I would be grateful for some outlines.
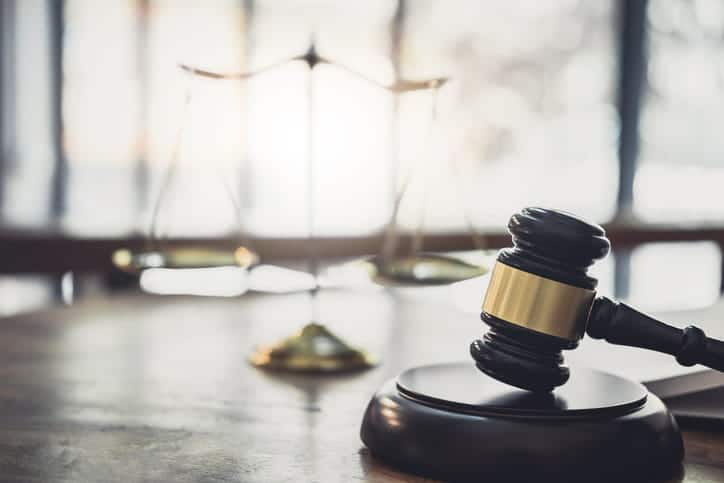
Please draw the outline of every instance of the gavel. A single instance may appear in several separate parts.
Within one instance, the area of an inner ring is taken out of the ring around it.
[[[562,351],[575,349],[585,334],[595,339],[603,339],[610,343],[652,350],[673,355],[680,364],[687,366],[699,364],[724,372],[724,342],[707,337],[702,329],[694,326],[679,329],[663,323],[624,304],[596,294],[597,280],[587,273],[595,261],[605,257],[611,249],[603,228],[565,212],[541,208],[526,208],[511,217],[508,226],[514,246],[499,252],[483,302],[481,320],[490,327],[482,338],[474,341],[469,348],[479,370],[500,381],[529,391],[548,392],[566,383],[571,371],[565,366]]]

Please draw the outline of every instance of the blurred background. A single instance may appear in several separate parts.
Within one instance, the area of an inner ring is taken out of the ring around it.
[[[187,159],[197,195],[181,190],[181,216],[161,213],[166,238],[223,238],[227,232],[212,226],[226,206],[212,195],[220,188],[202,178],[230,160],[236,166],[226,181],[236,195],[240,224],[262,259],[282,264],[305,258],[311,250],[340,258],[377,254],[402,185],[408,187],[397,217],[401,233],[424,230],[427,249],[445,251],[508,246],[505,224],[512,213],[528,205],[561,208],[607,226],[615,252],[597,268],[602,291],[632,301],[647,310],[696,308],[712,304],[722,292],[724,152],[724,3],[719,0],[494,1],[490,0],[370,0],[362,3],[321,0],[0,0],[0,315],[109,291],[128,282],[114,269],[110,257],[116,248],[142,245],[152,235],[148,228],[160,201],[179,132],[198,146]],[[297,59],[243,81],[220,81],[210,87],[195,122],[181,130],[189,78],[178,69],[179,62],[216,72],[251,72],[303,55],[313,46],[318,55],[333,62],[314,66]],[[396,93],[379,86],[441,77],[450,79],[432,100],[428,91]],[[314,170],[307,164],[313,143]]]

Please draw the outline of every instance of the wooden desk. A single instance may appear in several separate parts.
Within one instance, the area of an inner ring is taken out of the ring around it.
[[[245,296],[235,299],[171,298],[131,295],[92,300],[76,305],[0,320],[0,481],[183,481],[336,482],[356,481],[415,482],[426,480],[399,473],[372,458],[359,439],[359,423],[368,398],[382,382],[413,364],[465,359],[469,341],[482,329],[476,316],[457,311],[450,302],[449,292],[439,291],[332,291],[321,294],[321,319],[340,334],[381,354],[385,361],[378,369],[351,376],[325,377],[275,376],[252,369],[244,360],[255,344],[272,341],[307,322],[309,311],[306,295],[276,296]],[[685,432],[687,455],[685,482],[724,481],[724,432],[699,428]]]

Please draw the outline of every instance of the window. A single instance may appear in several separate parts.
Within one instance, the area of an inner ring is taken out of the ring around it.
[[[443,232],[465,229],[465,213],[480,227],[500,226],[511,211],[525,204],[553,204],[605,222],[614,212],[616,184],[615,11],[613,3],[556,2],[546,6],[473,1],[373,2],[352,6],[330,1],[288,3],[230,0],[208,2],[67,0],[63,2],[13,2],[17,37],[15,53],[22,52],[15,72],[18,171],[8,171],[8,202],[3,207],[8,225],[47,226],[50,220],[72,236],[121,236],[147,229],[149,214],[169,159],[183,101],[183,76],[175,66],[178,61],[221,71],[250,71],[305,52],[312,38],[321,54],[384,85],[402,79],[452,78],[439,95],[440,119],[430,137],[430,93],[392,94],[359,79],[338,67],[322,64],[310,74],[304,63],[296,61],[237,86],[237,92],[219,85],[229,101],[207,134],[206,151],[199,163],[213,162],[222,143],[240,139],[238,154],[246,166],[238,185],[244,200],[244,222],[248,230],[260,236],[304,236],[306,204],[314,201],[318,235],[362,235],[380,231],[387,221],[400,178],[414,165],[416,177],[402,211],[402,224],[414,227],[425,205],[425,228]],[[313,201],[305,196],[309,81],[314,85],[315,172]],[[62,148],[53,161],[54,102],[59,113]],[[54,55],[61,55],[59,99],[52,100]],[[44,143],[35,142],[41,125],[47,126]]]
[[[616,14],[614,2],[457,2],[429,1],[406,2],[400,71],[405,78],[449,76],[453,79],[447,91],[442,90],[446,145],[434,171],[435,183],[430,193],[430,229],[451,231],[464,227],[460,204],[454,201],[464,195],[464,207],[479,228],[504,227],[510,214],[527,205],[557,206],[601,222],[611,218],[615,210],[617,183],[616,139],[618,124],[615,102],[617,65],[615,56]],[[408,126],[419,114],[403,104],[401,127]],[[403,137],[403,147],[412,151],[421,140],[419,134]]]
[[[53,193],[52,179],[55,173],[55,151],[53,134],[54,124],[52,108],[53,80],[50,39],[52,28],[48,3],[41,0],[29,0],[21,2],[2,2],[3,42],[2,48],[3,86],[0,98],[3,113],[2,134],[3,174],[1,214],[3,223],[10,226],[45,228],[50,222]]]
[[[724,142],[720,130],[724,108],[724,57],[722,53],[722,36],[724,32],[724,4],[716,0],[667,0],[650,2],[647,19],[648,43],[648,63],[646,87],[643,98],[641,124],[641,150],[635,182],[635,206],[637,215],[646,221],[665,222],[720,222],[724,216],[724,205],[721,201],[721,187],[724,183]]]
[[[721,41],[724,13],[718,0],[504,2],[500,0],[375,0],[366,2],[241,0],[190,1],[156,0],[6,0],[0,3],[0,225],[8,232],[39,232],[48,236],[124,238],[147,233],[182,118],[186,81],[176,62],[224,72],[252,71],[303,54],[312,45],[334,65],[321,63],[311,71],[303,61],[291,61],[244,82],[209,82],[204,85],[206,111],[195,119],[191,134],[200,148],[193,155],[199,174],[226,158],[237,160],[239,169],[226,180],[237,193],[244,229],[254,237],[279,239],[307,237],[312,207],[316,237],[366,238],[381,233],[389,219],[397,192],[407,186],[400,212],[400,224],[410,232],[418,227],[441,236],[464,233],[469,224],[484,233],[499,232],[511,213],[526,205],[556,206],[626,231],[621,222],[662,223],[674,226],[720,224],[724,213],[716,195],[724,180],[723,145],[717,130],[723,109]],[[636,299],[653,300],[638,272],[651,271],[650,253],[676,261],[689,257],[706,275],[699,301],[709,300],[722,262],[717,244],[631,246],[658,239],[655,232],[616,249],[616,262],[606,266],[606,288]],[[395,94],[373,84],[450,77],[435,97],[430,90]],[[193,198],[194,212],[211,223],[218,212],[212,195]],[[172,236],[199,236],[200,225],[188,219]],[[198,178],[195,183],[202,194],[215,192]],[[311,191],[308,158],[315,162]],[[693,231],[688,240],[708,241]]]

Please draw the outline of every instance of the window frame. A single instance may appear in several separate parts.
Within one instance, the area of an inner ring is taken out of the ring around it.
[[[607,229],[616,253],[615,274],[616,295],[623,298],[627,293],[631,249],[646,243],[668,241],[714,241],[724,250],[724,227],[686,227],[643,225],[632,220],[633,189],[639,145],[639,119],[646,64],[646,22],[647,0],[617,0],[617,62],[618,68],[617,107],[620,118],[618,157],[619,176],[616,212]],[[0,273],[62,273],[69,270],[91,271],[112,269],[109,255],[119,247],[142,247],[148,242],[141,236],[122,238],[74,238],[60,233],[52,222],[47,231],[33,232],[4,229],[0,234]],[[64,214],[68,165],[62,147],[63,132],[62,117],[62,57],[64,38],[64,0],[46,0],[49,6],[53,78],[52,105],[54,156],[50,213],[53,220],[57,220]],[[349,257],[377,253],[382,245],[384,233],[360,237],[325,237],[312,239],[288,238],[252,238],[251,242],[264,259],[273,260],[304,258],[311,252],[325,254],[330,257]],[[12,104],[13,34],[12,17],[16,0],[4,0],[0,5],[0,131],[0,180],[12,156],[12,123],[6,113]],[[425,249],[448,251],[474,249],[477,245],[468,233],[425,235]],[[407,0],[398,0],[397,10],[390,25],[391,43],[390,55],[395,66],[399,66],[400,41],[404,32]],[[484,233],[480,238],[486,248],[494,249],[509,246],[510,240],[506,232]],[[141,188],[148,182],[147,161],[141,156],[137,161],[135,181]],[[137,0],[141,22],[139,35],[145,36],[148,18],[149,0]],[[240,0],[249,16],[254,14],[254,0]],[[144,189],[139,189],[137,202],[140,208],[147,202]],[[215,239],[202,241],[216,246],[228,244],[232,241]],[[400,246],[410,246],[411,234],[401,236]],[[145,37],[139,43],[140,54],[145,50]],[[192,240],[169,240],[173,244],[184,244]],[[4,202],[2,186],[0,182],[0,204]]]

